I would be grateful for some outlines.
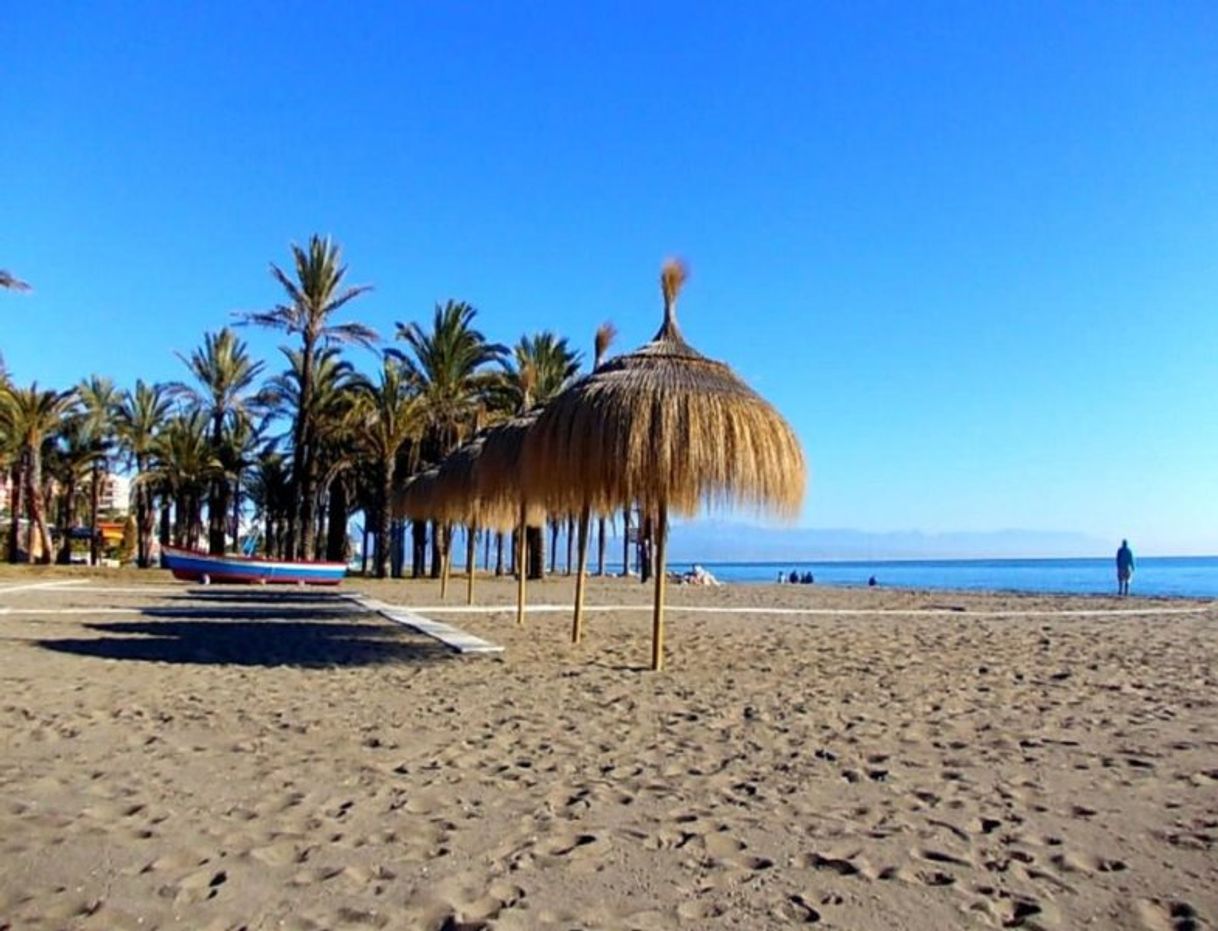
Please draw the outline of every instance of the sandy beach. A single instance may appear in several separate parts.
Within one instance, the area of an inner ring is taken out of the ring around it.
[[[640,611],[590,611],[584,643],[570,645],[568,612],[534,613],[522,629],[512,623],[510,581],[480,582],[478,599],[502,610],[430,614],[506,647],[499,657],[463,657],[349,603],[315,591],[186,587],[159,573],[1,572],[0,928],[283,928],[556,929],[783,928],[808,924],[834,929],[1083,928],[1185,931],[1218,923],[1218,604],[1199,601],[917,593],[778,586],[671,589],[668,670],[647,672],[650,589],[620,580],[591,580],[589,605],[639,605]],[[400,605],[438,606],[438,583],[349,581],[342,587]],[[569,578],[529,586],[532,603],[569,604]],[[464,605],[464,579],[456,578],[447,605]]]

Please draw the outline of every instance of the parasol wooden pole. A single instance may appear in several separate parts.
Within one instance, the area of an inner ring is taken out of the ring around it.
[[[666,582],[667,502],[661,502],[658,511],[658,519],[654,527],[655,543],[655,550],[653,570],[655,574],[655,590],[653,616],[652,668],[657,671],[663,669],[664,653],[664,605]]]
[[[474,601],[474,588],[476,552],[476,524],[472,521],[467,527],[467,568],[468,572],[467,589],[467,605],[472,605]]]
[[[581,641],[583,606],[588,543],[590,524],[590,507],[586,504],[580,513],[578,527],[578,560],[572,633],[572,643],[577,644]]]
[[[524,622],[527,568],[526,561],[527,552],[526,539],[526,504],[522,497],[521,501],[517,537],[517,556],[516,560],[518,576],[517,607],[516,624],[522,626]]]

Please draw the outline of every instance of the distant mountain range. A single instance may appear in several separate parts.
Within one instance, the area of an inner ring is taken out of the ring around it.
[[[876,533],[847,529],[769,527],[721,520],[700,520],[672,525],[669,558],[674,562],[793,562],[815,560],[849,560],[971,558],[1071,557],[1108,555],[1112,542],[1079,533],[1014,529],[985,532],[924,533],[916,530]]]

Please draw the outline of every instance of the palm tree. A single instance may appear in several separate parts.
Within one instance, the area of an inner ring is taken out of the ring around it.
[[[17,278],[6,270],[0,269],[0,289],[23,291],[27,291],[32,290],[29,284]]]
[[[259,449],[263,441],[263,425],[255,423],[249,412],[240,411],[225,423],[218,455],[223,474],[220,480],[229,492],[229,503],[227,511],[221,510],[221,529],[230,518],[234,543],[238,542],[243,501],[242,483],[247,471],[256,464]]]
[[[194,350],[189,357],[178,354],[198,384],[198,389],[175,382],[171,389],[187,397],[205,413],[210,423],[210,441],[217,456],[221,456],[226,422],[248,415],[252,387],[265,365],[250,358],[246,343],[239,339],[231,329],[226,327],[215,333],[205,333],[203,346]],[[226,547],[225,523],[228,515],[229,481],[222,473],[213,480],[208,499],[209,552],[216,555],[223,554]]]
[[[286,460],[277,450],[275,442],[265,444],[255,461],[248,489],[250,499],[254,506],[254,518],[263,522],[264,532],[264,554],[269,557],[282,556],[285,531],[292,508],[290,475]]]
[[[292,474],[293,498],[299,508],[289,523],[286,544],[288,558],[312,557],[315,471],[313,441],[308,417],[314,394],[312,379],[315,357],[319,350],[334,344],[358,344],[370,346],[378,339],[374,331],[358,323],[333,324],[331,316],[345,304],[369,290],[370,286],[345,287],[343,282],[347,269],[341,262],[341,251],[338,245],[315,234],[310,239],[307,249],[292,244],[296,280],[272,263],[272,274],[287,294],[288,301],[269,310],[244,315],[244,322],[280,330],[292,335],[299,334],[302,359],[298,409],[294,412],[292,438],[294,465]]]
[[[9,556],[11,562],[16,562],[19,549],[19,522],[22,491],[30,523],[30,542],[27,548],[28,557],[31,562],[35,561],[34,544],[35,533],[41,549],[38,560],[48,564],[52,558],[52,545],[43,507],[42,455],[45,441],[59,426],[62,419],[75,402],[75,391],[59,392],[39,389],[36,382],[24,389],[5,386],[0,392],[0,428],[16,449],[18,466],[15,470]]]
[[[498,400],[501,407],[514,413],[525,408],[526,385],[522,375],[527,369],[532,371],[532,382],[527,387],[529,402],[533,405],[544,403],[564,388],[578,372],[581,362],[581,354],[570,348],[568,338],[560,338],[550,331],[542,331],[531,336],[523,335],[512,350],[511,359],[503,363],[504,371],[502,385],[503,397]]]
[[[94,455],[90,483],[90,528],[91,534],[90,561],[93,566],[99,562],[101,553],[101,540],[98,530],[99,509],[102,474],[107,471],[107,460],[113,444],[114,424],[114,415],[119,399],[119,393],[110,378],[94,375],[79,384],[76,390],[80,401],[84,427],[88,432],[94,447]]]
[[[513,348],[511,360],[504,362],[497,400],[501,408],[516,413],[547,401],[563,389],[579,370],[581,354],[570,347],[567,338],[559,338],[550,331],[543,331],[531,336],[523,335]],[[529,527],[526,533],[529,578],[543,578],[545,565],[545,537],[541,527]],[[551,572],[557,555],[558,523],[551,521]]]
[[[97,453],[91,434],[81,414],[69,411],[63,419],[48,453],[44,467],[58,483],[61,490],[61,502],[59,523],[62,538],[57,561],[61,564],[69,564],[71,560],[72,531],[76,524],[77,500],[82,482],[91,469]]]
[[[405,342],[409,348],[409,354],[392,348],[386,354],[401,361],[406,377],[417,383],[431,440],[435,445],[434,453],[441,458],[459,444],[496,381],[482,369],[503,359],[506,349],[503,345],[489,343],[484,335],[472,325],[478,311],[467,303],[449,300],[443,305],[435,305],[431,332],[425,331],[419,323],[397,324],[396,338]]]
[[[308,537],[316,553],[316,540],[323,535],[317,519],[321,499],[337,476],[353,464],[354,438],[350,435],[349,412],[356,395],[354,389],[355,373],[350,363],[343,360],[337,347],[324,347],[314,355],[311,375],[306,376],[304,370],[304,353],[298,350],[283,350],[290,368],[271,379],[263,393],[263,401],[272,416],[290,419],[303,409],[308,436],[312,437],[309,464],[311,479],[308,485],[313,498],[309,508],[309,523],[297,526],[299,533]],[[302,385],[311,384],[312,397],[307,407],[301,407]],[[293,459],[291,475],[294,479],[297,470],[303,467],[299,459]],[[343,515],[330,515],[346,526],[345,509]],[[298,501],[293,512],[298,515],[301,507]],[[285,538],[292,525],[290,520],[285,528]],[[294,482],[293,488],[302,487]]]
[[[361,443],[376,468],[379,484],[376,500],[375,537],[375,574],[379,579],[387,575],[388,564],[392,500],[399,454],[406,443],[417,436],[422,425],[423,402],[402,366],[388,357],[384,362],[377,383],[366,380],[360,383],[361,398],[355,409]]]
[[[173,541],[177,546],[195,547],[202,532],[202,505],[208,486],[222,472],[222,466],[211,445],[209,434],[209,419],[198,409],[176,413],[152,439],[148,469],[139,476],[138,481],[159,489],[174,501],[174,524]]]
[[[137,518],[137,563],[140,568],[147,568],[150,561],[153,514],[150,484],[139,479],[148,470],[155,438],[171,416],[172,404],[168,390],[161,385],[150,385],[141,380],[137,380],[134,392],[125,390],[115,410],[115,427],[120,443],[136,470],[135,490]]]
[[[417,386],[425,429],[422,452],[427,459],[437,462],[453,450],[472,428],[478,414],[498,380],[485,369],[503,358],[507,348],[490,342],[473,324],[478,310],[466,303],[449,300],[443,305],[435,305],[431,330],[427,331],[417,322],[397,324],[396,338],[408,344],[408,353],[391,347],[386,354],[401,361],[405,376]],[[432,576],[438,577],[441,566],[441,534],[433,527],[432,546]],[[416,540],[420,536],[416,524]]]

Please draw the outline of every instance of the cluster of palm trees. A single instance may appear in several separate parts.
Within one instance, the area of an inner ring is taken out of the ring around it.
[[[74,528],[84,525],[93,561],[100,556],[99,507],[101,483],[112,470],[125,469],[132,477],[133,556],[140,567],[151,565],[154,542],[222,553],[238,546],[243,514],[258,527],[257,545],[262,554],[285,559],[348,559],[350,519],[362,512],[365,537],[373,536],[374,570],[379,577],[400,568],[404,528],[392,518],[393,494],[410,475],[444,458],[474,432],[516,412],[526,391],[536,403],[556,394],[578,372],[582,355],[550,331],[523,337],[511,348],[492,342],[476,327],[476,309],[457,300],[437,305],[429,325],[398,323],[391,347],[379,352],[374,373],[359,372],[349,355],[351,347],[377,348],[379,336],[365,325],[337,320],[338,312],[370,289],[347,284],[340,247],[329,239],[313,236],[305,246],[292,246],[292,268],[270,267],[284,294],[282,303],[203,336],[202,345],[180,357],[186,373],[181,381],[119,389],[110,379],[94,375],[68,390],[15,386],[0,367],[0,466],[9,477],[10,500],[7,550],[9,561],[71,561]],[[242,326],[268,327],[284,334],[282,371],[270,373],[266,362],[254,358],[239,332]],[[416,526],[412,575],[427,570],[419,550],[426,550],[427,527]],[[438,572],[443,535],[432,528],[432,573]],[[24,291],[29,287],[5,271],[0,286]]]

